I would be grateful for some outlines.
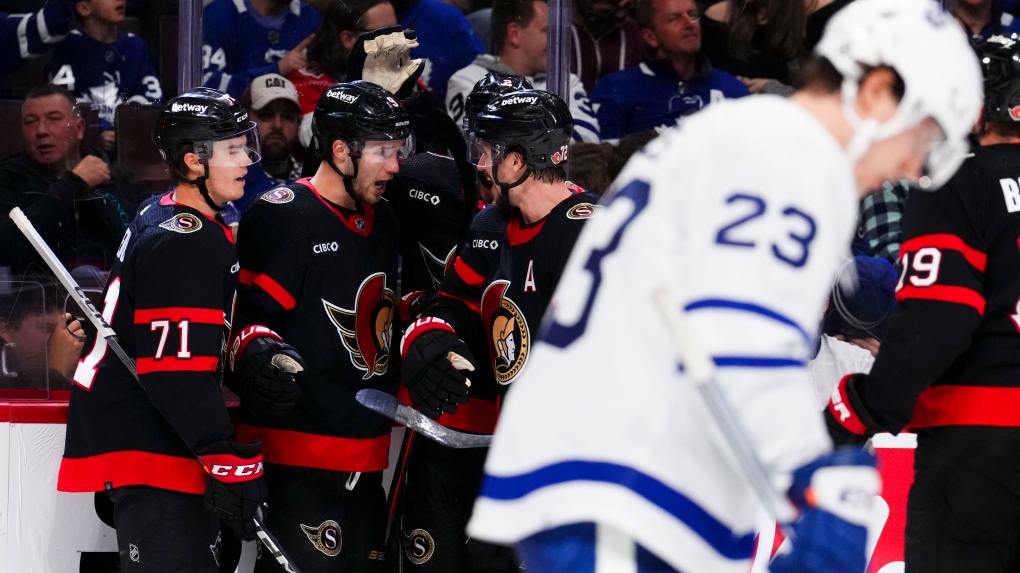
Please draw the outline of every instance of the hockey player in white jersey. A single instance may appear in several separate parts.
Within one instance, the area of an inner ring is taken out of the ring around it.
[[[806,368],[833,275],[847,254],[856,220],[858,198],[886,180],[907,179],[934,189],[957,169],[982,102],[980,69],[962,31],[932,0],[858,0],[834,16],[805,71],[801,87],[789,100],[767,95],[721,103],[685,120],[637,155],[617,178],[599,216],[584,230],[572,254],[527,367],[508,394],[486,465],[486,477],[468,530],[471,537],[515,546],[529,573],[658,572],[747,572],[760,504],[731,449],[679,361],[665,323],[649,295],[664,286],[715,363],[717,380],[776,489],[789,497],[800,516],[788,514],[795,536],[790,551],[771,562],[773,573],[863,573],[867,564],[865,523],[879,483],[873,457],[862,450],[834,451],[817,407]]]

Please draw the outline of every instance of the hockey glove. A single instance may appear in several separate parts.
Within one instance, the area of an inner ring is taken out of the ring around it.
[[[795,471],[789,497],[801,511],[801,517],[793,526],[795,535],[790,552],[774,558],[770,565],[771,573],[864,573],[867,565],[867,523],[882,482],[875,468],[875,457],[859,448],[845,448],[822,456]]]
[[[454,414],[457,410],[457,404],[467,404],[470,382],[461,370],[474,371],[473,359],[466,344],[456,336],[455,332],[449,324],[439,318],[427,317],[415,321],[405,332],[400,349],[403,360],[401,369],[402,379],[414,404],[423,414],[438,420],[443,413]]]
[[[263,474],[262,456],[258,454],[261,443],[241,444],[225,440],[199,448],[197,452],[208,475],[208,479],[204,499],[206,509],[229,525],[240,540],[252,540],[256,538],[254,518],[266,499],[267,490]]]
[[[282,342],[281,338],[273,331],[261,326],[249,326],[235,336],[230,346],[229,363],[233,381],[232,388],[240,395],[242,408],[254,417],[266,417],[281,416],[293,410],[301,392],[293,374],[304,370],[303,360],[295,348]]]
[[[407,322],[415,320],[425,309],[431,299],[429,291],[418,290],[407,294],[402,297],[398,305],[398,315],[401,320]]]
[[[830,436],[837,447],[848,445],[862,445],[876,433],[884,431],[878,423],[872,417],[859,394],[859,387],[866,379],[866,374],[851,374],[843,377],[832,394],[824,414]]]
[[[424,61],[420,59],[409,59],[409,50],[418,46],[415,31],[405,30],[400,26],[388,26],[360,35],[348,58],[348,81],[360,79],[374,83],[393,93],[399,99],[404,99],[410,95],[417,81],[424,69]]]

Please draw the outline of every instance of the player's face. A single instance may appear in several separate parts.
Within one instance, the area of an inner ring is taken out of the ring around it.
[[[701,50],[701,36],[700,13],[694,0],[654,0],[655,19],[653,29],[642,31],[647,43],[655,47],[660,56],[665,58],[694,55]]]
[[[912,128],[892,137],[874,143],[858,162],[855,169],[859,192],[863,195],[875,190],[885,182],[903,180],[915,182],[920,179],[929,156],[934,148],[944,141],[944,133],[934,120],[928,118]]]
[[[22,106],[22,133],[26,152],[34,162],[47,166],[56,166],[69,160],[71,155],[77,155],[80,142],[84,135],[84,121],[75,114],[70,101],[58,93],[37,98],[26,99]],[[71,169],[72,165],[65,165],[64,169]]]
[[[250,110],[257,124],[263,160],[270,162],[284,161],[289,157],[297,142],[297,136],[301,117],[300,110],[291,100],[278,99],[271,102],[259,110]]]
[[[244,180],[248,167],[252,164],[252,160],[248,153],[249,139],[244,135],[230,139],[213,142],[213,153],[209,161],[209,175],[206,185],[214,201],[221,204],[242,198],[244,191]]]
[[[387,182],[393,179],[399,171],[399,160],[406,142],[402,140],[396,141],[370,141],[366,143],[359,160],[358,174],[352,184],[357,198],[371,204],[378,203],[386,189]]]
[[[548,4],[543,1],[533,1],[534,16],[527,26],[520,29],[519,42],[524,61],[529,69],[522,71],[527,75],[532,75],[545,71],[547,67],[548,21]]]

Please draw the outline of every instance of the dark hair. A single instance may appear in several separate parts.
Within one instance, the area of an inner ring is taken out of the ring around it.
[[[609,161],[614,151],[614,146],[609,143],[574,142],[569,145],[569,178],[571,182],[587,190],[600,195],[608,188],[612,181],[609,175]]]
[[[39,277],[35,280],[15,281],[3,285],[12,290],[0,295],[0,322],[6,323],[9,327],[17,328],[29,317],[48,313],[60,308],[61,292],[50,277]]]
[[[379,4],[392,3],[388,0],[332,0],[323,17],[307,52],[308,60],[321,66],[335,82],[343,82],[346,76],[349,53],[340,43],[340,35],[342,31],[361,32],[360,26],[365,13]]]
[[[640,28],[646,29],[650,29],[654,27],[655,17],[655,11],[654,0],[636,0],[634,4],[634,16]]]
[[[176,155],[177,159],[173,169],[168,169],[171,182],[175,185],[183,184],[187,182],[182,174],[186,174],[190,171],[184,160],[185,154],[191,153],[195,153],[194,143],[190,142],[183,142],[178,144],[177,153]]]
[[[825,94],[840,92],[844,78],[828,59],[821,56],[812,56],[804,62],[797,74],[794,75],[792,84],[795,90],[802,90],[813,91]],[[897,101],[901,101],[905,93],[905,82],[896,70],[886,66],[881,66],[893,72],[894,80],[892,87],[892,93]],[[869,73],[878,68],[867,66],[862,66],[863,71],[862,80]]]
[[[630,159],[632,155],[660,135],[653,129],[626,135],[620,139],[607,163],[609,177],[611,181],[615,180]]]
[[[803,56],[805,51],[806,28],[808,12],[804,2],[800,0],[757,0],[751,4],[744,0],[728,0],[728,15],[729,49],[732,56],[739,60],[747,61],[755,50],[751,45],[757,37],[763,37],[762,49],[769,55],[788,60]]]
[[[532,170],[532,176],[537,180],[549,183],[563,182],[567,180],[567,173],[566,160],[563,163],[549,167]],[[520,154],[523,162],[524,150],[518,145],[509,148],[506,153],[507,157],[511,153],[516,153]]]
[[[25,100],[34,99],[45,97],[52,95],[60,95],[66,99],[74,110],[78,102],[73,95],[69,92],[65,86],[49,83],[41,83],[31,88],[25,96]]]
[[[492,53],[498,56],[505,46],[507,39],[507,28],[511,23],[515,23],[522,27],[527,27],[535,16],[534,1],[548,2],[545,0],[495,0],[492,6],[491,19]]]

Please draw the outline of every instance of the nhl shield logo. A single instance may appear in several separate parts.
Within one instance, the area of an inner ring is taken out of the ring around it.
[[[189,213],[180,213],[165,221],[159,225],[161,228],[178,233],[189,233],[197,231],[202,228],[202,221],[197,217]]]
[[[429,533],[423,529],[415,529],[409,534],[404,534],[404,549],[406,557],[415,565],[421,565],[428,561],[432,556],[435,549],[435,542]]]
[[[300,526],[302,530],[315,548],[324,554],[330,557],[335,557],[341,552],[342,544],[341,531],[336,521],[328,520],[322,523],[317,527],[313,527],[302,524]]]
[[[139,550],[137,546],[133,544],[129,544],[129,559],[133,562],[140,563],[140,554]]]
[[[326,314],[341,336],[342,343],[349,353],[353,365],[365,373],[363,379],[368,381],[372,376],[385,374],[388,367],[394,313],[396,309],[394,292],[386,287],[386,275],[380,272],[371,275],[365,279],[359,288],[354,308],[350,310],[342,308],[322,299]]]
[[[281,187],[266,192],[261,197],[262,200],[274,204],[282,204],[291,202],[294,198],[294,192],[286,187]]]
[[[510,284],[508,281],[494,281],[485,291],[482,297],[481,311],[483,322],[488,329],[489,348],[497,381],[503,385],[510,384],[524,367],[530,350],[530,332],[525,318],[517,305],[510,299],[504,296]]]

